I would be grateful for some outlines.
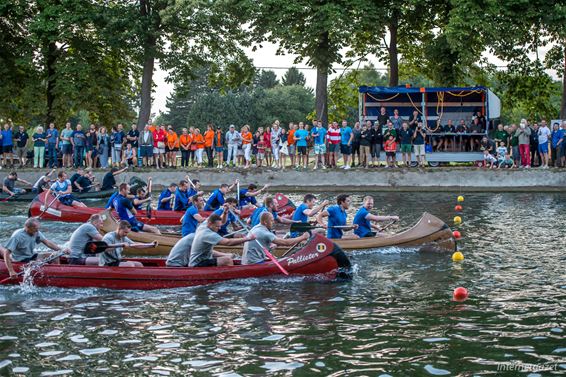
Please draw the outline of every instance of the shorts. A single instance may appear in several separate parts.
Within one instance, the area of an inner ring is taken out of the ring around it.
[[[129,158],[128,160],[127,158],[127,164],[128,166],[132,166],[134,165],[133,160],[133,158]]]
[[[75,200],[73,196],[69,194],[62,197],[59,197],[59,201],[63,204],[67,206],[72,206],[73,201]]]
[[[223,152],[224,148],[222,147],[216,147],[214,148],[217,153],[219,153]]]
[[[2,153],[12,153],[13,149],[13,145],[5,145],[7,146],[2,146]]]
[[[314,151],[315,155],[319,155],[327,153],[326,152],[326,145],[324,144],[315,144],[314,147]]]
[[[26,258],[22,260],[16,262],[23,263],[29,263],[29,262],[37,260],[38,256],[37,252],[36,254],[33,254],[30,258]]]
[[[328,148],[328,152],[333,153],[338,151],[338,144],[335,144],[329,143]]]
[[[410,144],[401,144],[400,151],[403,153],[412,153],[412,145]]]
[[[386,154],[387,157],[394,157],[396,156],[396,152],[391,152],[387,151]]]
[[[153,147],[153,152],[154,156],[156,154],[165,154],[165,148],[163,148]]]
[[[292,156],[293,155],[295,155],[296,147],[296,146],[294,143],[293,145],[289,145],[288,148],[288,154]]]
[[[210,258],[212,259],[207,259],[200,262],[193,267],[214,267],[218,265],[217,263],[217,259],[215,258]]]
[[[86,152],[92,152],[94,150],[94,146],[89,144],[89,145],[86,146],[85,149]]]
[[[539,143],[538,148],[539,153],[542,153],[547,154],[548,152],[548,141],[542,144]]]
[[[142,222],[137,221],[135,222],[130,222],[132,232],[139,232],[143,231],[144,225]]]
[[[86,263],[86,258],[82,258],[78,257],[80,258],[69,258],[68,260],[68,264],[71,265],[85,265]]]
[[[297,151],[298,153],[296,154],[305,155],[307,154],[307,147],[305,146],[297,146]]]
[[[140,150],[140,153],[141,157],[153,157],[153,147],[151,146],[142,146]]]
[[[425,154],[425,145],[423,144],[419,144],[421,145],[415,145],[413,146],[415,155],[418,156],[424,156]]]
[[[352,149],[350,145],[344,144],[340,144],[340,152],[344,155],[351,155],[352,151]]]
[[[71,144],[63,144],[62,147],[62,153],[65,155],[72,155],[73,151],[72,149],[73,149]]]
[[[264,159],[265,157],[265,153],[259,153],[258,151],[257,155],[257,159]]]
[[[25,158],[27,155],[27,147],[17,147],[15,148],[15,152],[17,156],[17,157],[21,158]]]

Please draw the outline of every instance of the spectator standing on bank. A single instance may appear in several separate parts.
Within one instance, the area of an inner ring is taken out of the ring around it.
[[[418,122],[417,127],[413,134],[413,147],[415,155],[420,167],[425,167],[426,160],[425,157],[425,145],[426,133],[423,126],[422,122]]]
[[[409,121],[409,129],[412,131],[414,131],[417,127],[418,122],[421,121],[420,115],[418,110],[414,110],[412,115]]]
[[[2,150],[1,150],[3,158],[3,165],[8,168],[8,157],[10,160],[10,167],[13,168],[13,131],[11,123],[5,123],[0,135],[1,139],[1,144]]]
[[[313,127],[311,130],[311,136],[313,140],[315,159],[315,161],[313,170],[318,169],[319,159],[322,169],[326,169],[325,161],[326,151],[327,151],[326,144],[326,139],[327,131],[323,126],[322,121],[313,121]],[[296,153],[297,159],[297,163],[300,157],[298,149],[298,145],[297,148]],[[301,126],[302,122],[299,123],[299,129]]]
[[[251,149],[253,141],[253,136],[250,131],[250,129],[248,125],[244,125],[241,129],[242,145],[242,147],[244,155],[245,164],[244,168],[249,168],[251,163]]]
[[[74,168],[82,167],[84,154],[85,150],[86,140],[86,134],[83,132],[81,124],[77,124],[76,129],[72,134],[71,139],[71,143],[73,147],[74,153]]]
[[[192,136],[188,134],[188,132],[187,128],[183,128],[182,131],[181,135],[179,137],[179,148],[181,152],[181,168],[188,168],[189,166],[189,155],[190,147],[192,140]]]
[[[62,163],[63,167],[69,169],[73,164],[73,146],[71,141],[74,130],[71,127],[71,123],[67,122],[65,126],[61,133],[61,147],[63,156]]]
[[[502,142],[504,142],[507,147],[509,146],[509,135],[504,129],[504,128],[503,124],[499,124],[497,129],[494,133],[493,135],[494,141],[498,146]]]
[[[156,169],[165,168],[165,158],[166,136],[167,134],[165,130],[165,126],[161,125],[160,127],[156,127],[153,133],[153,140],[154,144],[153,155]]]
[[[21,168],[25,166],[27,162],[27,154],[28,150],[27,146],[29,138],[28,134],[23,126],[19,126],[19,130],[15,133],[14,137],[15,147],[15,151],[19,161],[19,167]]]
[[[128,144],[132,146],[133,156],[134,156],[133,160],[134,166],[138,166],[139,146],[139,140],[140,132],[137,128],[137,124],[132,124],[131,127],[126,136],[126,145],[129,145]]]
[[[97,137],[98,147],[98,152],[101,168],[106,169],[108,168],[108,163],[110,148],[110,136],[108,135],[106,127],[100,127]]]
[[[538,123],[535,123],[531,126],[529,126],[531,130],[530,139],[530,152],[531,166],[535,167],[540,165],[540,154],[538,150],[538,133],[539,127]]]
[[[295,167],[296,165],[295,157],[296,155],[296,143],[294,137],[294,133],[296,132],[297,126],[297,125],[291,122],[290,124],[289,122],[289,129],[287,133],[287,145],[291,163],[291,167]]]
[[[549,150],[549,139],[551,135],[551,132],[547,125],[547,123],[545,119],[541,120],[541,125],[538,130],[538,150],[541,160],[541,169],[548,169],[549,154],[548,156]]]
[[[551,137],[551,148],[552,146],[551,155],[552,160],[551,165],[555,167],[560,167],[561,158],[562,158],[561,144],[561,140],[564,136],[564,130],[560,126],[558,122],[554,122]]]
[[[384,149],[386,153],[386,163],[388,168],[392,168],[396,167],[396,152],[397,144],[395,138],[392,134],[391,135],[390,133],[385,142]]]
[[[514,162],[514,167],[520,166],[521,159],[520,154],[518,135],[516,135],[517,128],[516,124],[512,124],[509,128],[508,130],[509,136],[509,142],[511,154],[512,158]]]
[[[57,159],[57,147],[59,140],[59,132],[55,127],[55,123],[50,123],[48,128],[46,132],[47,142],[47,150],[48,166],[51,168],[55,168],[58,166]]]
[[[299,125],[299,129],[294,132],[294,137],[296,148],[297,157],[297,161],[298,167],[302,166],[305,170],[308,167],[306,153],[307,155],[307,138],[309,135],[309,131],[305,130],[304,123],[300,121]],[[318,160],[315,159],[315,168],[316,168]],[[321,131],[317,129],[317,133]]]
[[[273,167],[277,168],[281,168],[279,153],[280,155],[279,145],[282,133],[280,127],[280,123],[277,119],[272,126],[271,131],[271,140],[270,140],[274,162],[273,163]]]
[[[118,124],[117,128],[115,130],[111,135],[112,153],[111,160],[112,158],[112,166],[119,167],[122,160],[122,153],[123,147],[125,140],[125,135],[122,124]]]
[[[150,124],[146,124],[143,131],[140,136],[139,143],[142,161],[142,165],[145,167],[153,166],[153,154],[154,146],[153,133],[150,128]]]
[[[361,131],[361,127],[359,122],[356,122],[353,129],[352,130],[353,134],[352,147],[352,157],[351,166],[354,167],[356,166],[356,155],[357,155],[358,163],[357,165],[361,165],[360,154],[360,145]]]
[[[376,120],[373,125],[370,132],[371,140],[371,153],[372,167],[380,167],[380,155],[383,141],[383,137],[382,128]]]
[[[395,129],[398,130],[402,127],[403,120],[399,114],[399,113],[398,109],[394,109],[394,114],[390,119]]]
[[[89,129],[86,133],[86,166],[89,168],[96,168],[98,159],[98,134],[96,126],[97,125],[91,124]]]
[[[207,167],[212,168],[214,164],[213,148],[214,140],[214,132],[212,123],[208,123],[207,128],[203,136],[204,137],[205,145],[204,143],[205,148],[205,152],[207,157]]]
[[[169,125],[166,137],[166,163],[169,167],[176,168],[176,163],[177,153],[179,149],[180,141],[178,136],[171,125]]]
[[[36,132],[32,136],[34,143],[34,168],[43,168],[45,160],[45,147],[47,139],[46,133],[44,131],[43,127],[40,126],[36,128]]]
[[[518,138],[520,157],[521,155],[521,167],[527,168],[531,168],[530,147],[530,142],[531,130],[527,123],[526,119],[522,119],[518,128],[515,134]]]
[[[337,166],[337,153],[340,146],[341,140],[341,135],[340,130],[337,122],[333,122],[329,127],[327,134],[328,144],[328,166],[336,168]]]
[[[383,105],[380,109],[380,113],[378,116],[377,120],[380,126],[386,126],[388,121],[389,121],[389,115],[388,115],[385,107]]]
[[[400,150],[402,155],[403,164],[408,167],[410,165],[412,157],[411,156],[413,145],[412,147],[412,142],[414,133],[410,130],[407,122],[403,122],[401,128],[399,131]]]
[[[214,140],[213,144],[216,156],[218,157],[218,163],[217,168],[222,168],[224,160],[223,161],[224,154],[225,140],[225,136],[221,128],[221,126],[217,125],[216,130],[214,134]]]
[[[235,125],[229,125],[229,130],[226,134],[225,140],[228,148],[227,163],[229,165],[231,160],[234,167],[237,167],[237,158],[238,146],[241,141],[241,136],[235,129]]]
[[[368,167],[368,162],[371,156],[370,149],[371,151],[371,142],[370,137],[371,122],[368,122],[363,125],[361,129],[360,136],[360,150],[359,165],[367,169]]]
[[[340,150],[343,157],[343,162],[344,164],[342,168],[346,170],[350,169],[350,160],[352,149],[351,145],[353,140],[353,133],[352,129],[348,125],[347,120],[342,120],[342,126],[340,130],[341,139]]]

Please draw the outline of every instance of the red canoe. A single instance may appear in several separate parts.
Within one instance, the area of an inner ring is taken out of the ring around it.
[[[75,207],[66,206],[57,200],[53,202],[54,196],[47,197],[48,193],[44,192],[36,197],[31,204],[28,213],[29,216],[38,216],[42,214],[40,219],[44,220],[82,223],[87,222],[91,215],[100,213],[104,210],[103,208]],[[145,210],[140,210],[136,217],[141,221],[147,224],[156,225],[169,225],[171,226],[180,225],[180,220],[185,212],[179,211],[151,210],[151,217],[149,219]],[[283,194],[278,193],[274,196],[278,200],[279,206],[278,215],[289,215],[294,211],[295,207],[294,203]],[[246,208],[242,210],[241,217],[245,218],[249,217],[253,213],[253,209]],[[204,211],[200,214],[206,217],[210,215],[211,211]],[[45,205],[46,201],[48,205],[47,209],[44,213]]]
[[[31,272],[29,279],[33,279],[34,286],[49,286],[65,288],[83,288],[88,287],[114,289],[134,289],[147,290],[185,287],[215,283],[234,279],[257,278],[269,276],[284,276],[272,261],[267,261],[261,264],[228,266],[224,267],[187,268],[165,267],[165,259],[126,259],[139,261],[144,264],[144,268],[132,267],[113,267],[54,265],[46,265]],[[342,250],[328,239],[320,235],[315,235],[304,247],[289,256],[279,260],[280,264],[292,275],[314,275],[318,278],[330,279],[351,277],[350,262]],[[2,259],[0,262],[0,280],[8,278],[8,272]],[[3,283],[15,285],[21,282],[22,276]],[[14,262],[14,268],[17,272],[21,271],[22,265]]]

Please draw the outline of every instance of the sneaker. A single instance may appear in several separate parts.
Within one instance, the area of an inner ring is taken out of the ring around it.
[[[352,168],[348,165],[347,165],[343,167],[345,170],[348,170]]]
[[[323,165],[322,168],[324,171],[327,167]]]
[[[314,165],[313,170],[317,170],[317,166],[315,166]]]

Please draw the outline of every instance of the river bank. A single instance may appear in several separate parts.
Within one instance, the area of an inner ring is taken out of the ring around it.
[[[344,190],[361,192],[368,191],[474,191],[479,192],[486,191],[509,192],[521,191],[532,192],[536,191],[559,192],[566,192],[566,171],[561,169],[499,170],[491,170],[467,167],[457,168],[452,167],[419,169],[415,168],[382,169],[322,170],[279,170],[266,168],[240,169],[192,169],[188,171],[192,179],[199,179],[205,189],[212,189],[223,183],[230,183],[237,178],[245,185],[253,182],[260,185],[268,183],[273,189],[286,192],[307,190],[315,192],[322,192],[330,190]],[[128,181],[133,175],[145,180],[152,176],[156,189],[173,182],[177,182],[186,174],[186,170],[177,169],[159,170],[137,169],[117,177],[117,182]],[[18,170],[19,177],[33,183],[41,173],[36,169]],[[101,181],[105,172],[97,169],[94,174]],[[0,175],[2,179],[9,171],[1,171]]]

